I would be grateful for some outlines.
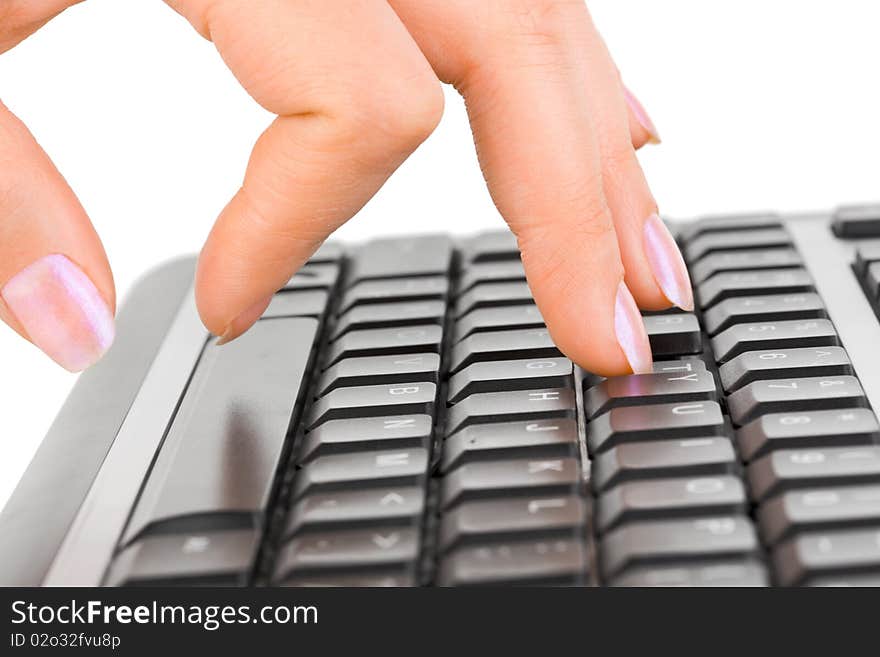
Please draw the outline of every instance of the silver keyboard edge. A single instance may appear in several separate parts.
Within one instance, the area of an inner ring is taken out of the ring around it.
[[[815,286],[826,307],[829,317],[834,324],[843,346],[848,352],[856,374],[874,411],[880,410],[880,361],[880,323],[865,295],[851,267],[855,257],[855,244],[836,238],[830,231],[830,213],[811,214],[783,217],[797,248],[804,260],[804,265],[814,279]]]
[[[112,445],[43,582],[43,586],[99,586],[114,553],[117,543],[135,503],[145,477],[174,414],[181,396],[209,335],[199,319],[192,288],[190,289],[177,314]]]

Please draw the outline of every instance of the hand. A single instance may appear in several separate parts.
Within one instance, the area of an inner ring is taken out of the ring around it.
[[[658,218],[656,205],[635,155],[635,148],[658,137],[640,104],[624,89],[616,68],[582,1],[566,0],[167,0],[202,36],[213,41],[228,66],[256,101],[278,116],[256,143],[241,187],[221,213],[201,253],[196,278],[197,307],[207,328],[227,341],[239,336],[260,316],[272,296],[335,229],[357,212],[437,124],[444,108],[440,81],[452,84],[464,95],[481,163],[493,199],[518,239],[530,286],[554,340],[569,357],[592,372],[607,375],[651,369],[651,353],[638,309],[693,308],[688,274],[672,238]],[[113,339],[114,287],[104,250],[77,198],[23,125],[0,104],[0,318],[69,370],[83,369],[99,358]],[[6,0],[0,8],[0,52],[7,50],[75,0]]]

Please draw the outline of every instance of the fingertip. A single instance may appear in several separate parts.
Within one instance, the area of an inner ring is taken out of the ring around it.
[[[259,300],[246,309],[225,326],[218,336],[217,344],[222,345],[232,341],[247,331],[252,325],[258,321],[268,307],[273,297],[271,295],[267,297]]]

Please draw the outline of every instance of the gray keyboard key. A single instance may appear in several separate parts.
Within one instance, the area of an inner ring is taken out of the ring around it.
[[[630,567],[687,560],[725,559],[758,555],[759,545],[755,531],[747,516],[725,515],[692,519],[635,522],[626,524],[610,532],[602,539],[600,551],[603,575],[608,579]]]
[[[582,541],[578,540],[555,539],[545,540],[541,539],[534,541],[499,543],[462,547],[452,551],[440,562],[439,581],[440,586],[549,584],[560,585],[583,585],[589,582],[589,557]]]
[[[754,229],[712,233],[701,235],[688,241],[683,252],[687,261],[693,263],[706,255],[718,251],[727,251],[760,248],[785,247],[791,245],[791,238],[783,228],[756,228]]]
[[[817,294],[812,292],[788,294],[745,296],[728,298],[704,312],[703,317],[704,325],[708,334],[713,336],[735,324],[823,318],[827,316],[823,302]]]
[[[773,270],[750,270],[719,273],[698,285],[696,289],[699,306],[704,309],[728,298],[761,294],[795,294],[813,291],[813,280],[806,270],[799,268]]]
[[[461,275],[459,283],[459,293],[466,292],[476,285],[482,283],[513,282],[525,280],[525,273],[521,260],[513,260],[475,264],[465,267]]]
[[[770,579],[766,569],[761,563],[753,560],[735,560],[701,565],[683,564],[664,566],[633,568],[611,582],[611,586],[622,587],[766,587],[770,585]]]
[[[377,329],[366,329],[347,332],[331,344],[326,366],[330,366],[342,359],[361,356],[371,356],[429,352],[440,353],[443,336],[443,327],[435,324]]]
[[[493,330],[537,328],[546,328],[543,319],[536,305],[532,304],[519,305],[484,308],[475,310],[455,322],[455,341],[459,342],[474,333]]]
[[[501,461],[467,463],[449,472],[441,481],[441,502],[444,509],[468,500],[488,497],[541,496],[576,494],[580,486],[580,474],[577,460],[572,458],[548,458],[544,459],[521,459]]]
[[[746,461],[750,461],[771,451],[779,449],[865,445],[880,443],[880,426],[873,412],[865,407],[840,410],[806,411],[795,413],[774,413],[763,415],[736,431],[736,440],[740,453]]]
[[[839,339],[832,323],[826,319],[795,320],[749,323],[732,326],[714,337],[711,342],[717,361],[723,363],[746,351],[769,350],[839,345]]]
[[[302,291],[283,291],[274,295],[269,305],[262,315],[261,319],[302,316],[313,317],[321,317],[325,312],[329,296],[327,291],[319,290],[304,290]]]
[[[441,300],[383,303],[368,304],[356,306],[341,316],[333,331],[334,340],[348,331],[353,330],[398,327],[425,324],[441,324],[444,320],[447,304]]]
[[[385,279],[364,281],[355,285],[345,292],[340,305],[339,314],[345,313],[357,305],[371,303],[406,302],[430,300],[445,300],[449,293],[449,277],[429,277],[394,279]]]
[[[758,511],[758,519],[763,539],[769,545],[773,545],[795,533],[816,530],[845,529],[868,525],[880,526],[880,486],[875,485],[811,489],[787,492],[762,504]]]
[[[527,283],[523,281],[515,282],[485,283],[478,284],[460,296],[456,302],[455,311],[456,317],[460,318],[477,309],[500,306],[507,306],[518,303],[527,304],[533,304],[533,298]]]
[[[321,379],[317,392],[319,396],[339,387],[372,384],[385,384],[405,382],[437,382],[439,378],[440,356],[436,353],[414,353],[383,356],[374,356],[347,358],[339,361],[325,372]]]
[[[337,388],[319,398],[312,408],[307,424],[307,429],[312,429],[317,425],[328,420],[403,414],[433,414],[436,395],[436,385],[432,383],[411,382],[398,384]]]
[[[864,204],[843,206],[836,209],[833,216],[831,226],[835,235],[844,238],[855,238],[880,237],[880,204]]]
[[[492,262],[502,260],[520,259],[520,254],[515,235],[508,230],[494,230],[481,232],[465,240],[462,245],[462,255],[465,262]]]
[[[436,275],[448,275],[452,258],[452,242],[447,235],[421,235],[372,239],[355,251],[350,260],[348,282],[355,283],[370,279]]]
[[[521,358],[528,359],[537,359],[562,357],[561,353],[552,341],[548,331],[544,328],[505,330],[475,333],[455,344],[451,352],[450,375],[475,362],[489,360],[504,360]]]
[[[812,578],[804,585],[811,587],[833,587],[837,588],[846,587],[861,587],[880,588],[880,570],[875,573],[868,573],[833,575]]]
[[[279,553],[276,568],[276,579],[281,580],[300,573],[325,570],[386,567],[394,565],[413,571],[419,554],[419,530],[414,528],[376,528],[370,529],[344,530],[310,533],[294,539],[284,546]]]
[[[700,235],[722,232],[727,234],[731,240],[736,240],[736,236],[739,231],[745,231],[753,229],[780,228],[782,224],[780,217],[772,213],[758,213],[754,214],[722,215],[715,215],[702,217],[683,225],[679,232],[682,240],[689,241]]]
[[[759,381],[753,382],[731,394],[727,399],[729,412],[734,425],[744,425],[760,415],[767,413],[836,409],[868,406],[861,385],[854,376],[829,376]]]
[[[335,287],[339,277],[340,269],[339,264],[315,264],[307,261],[294,275],[282,289],[285,290],[311,290],[320,289],[329,290]]]
[[[643,321],[648,335],[653,356],[657,358],[672,357],[681,355],[702,353],[702,334],[696,316],[690,313],[668,313],[668,314],[644,316]]]
[[[743,353],[722,365],[719,370],[720,379],[725,390],[731,392],[754,381],[778,378],[789,378],[846,375],[852,374],[852,368],[845,349],[835,346],[807,347],[791,349],[762,350]]]
[[[622,443],[636,441],[723,436],[727,435],[727,426],[718,403],[711,401],[697,401],[680,403],[616,408],[591,420],[587,428],[587,444],[591,454],[596,454]]]
[[[536,459],[577,455],[578,441],[577,425],[575,419],[557,418],[526,421],[480,424],[471,425],[456,433],[444,442],[441,466],[441,472],[445,473],[466,462],[509,459],[526,456]]]
[[[869,300],[875,303],[879,297],[880,299],[880,263],[870,263],[863,281],[868,293]]]
[[[824,576],[846,576],[868,571],[872,574],[880,574],[880,529],[872,528],[809,533],[798,536],[780,545],[774,552],[773,560],[778,578],[781,584],[789,586],[805,583],[810,578]]]
[[[802,260],[798,253],[792,248],[771,248],[769,249],[750,249],[738,251],[724,251],[714,253],[703,258],[690,269],[691,278],[694,284],[699,284],[717,273],[740,270],[754,270],[784,268],[802,265]]]
[[[406,449],[322,456],[312,461],[297,472],[294,487],[294,499],[315,493],[373,486],[419,486],[424,485],[429,463],[429,451],[422,448]]]
[[[693,357],[676,360],[658,360],[653,362],[653,373],[689,373],[697,371],[703,371],[707,370],[705,362],[702,359]]]
[[[780,493],[797,488],[815,488],[831,486],[880,483],[880,447],[870,446],[866,447],[849,447],[784,450],[773,452],[751,463],[747,469],[748,480],[753,499],[760,501]]]
[[[744,486],[738,477],[727,475],[715,476],[688,478],[672,478],[626,482],[618,485],[603,493],[599,498],[596,519],[598,532],[603,533],[622,523],[643,520],[657,520],[685,516],[697,516],[745,513],[749,506]]]
[[[261,531],[253,529],[200,532],[149,536],[136,541],[116,556],[108,572],[107,586],[141,585],[209,585],[242,586],[247,585],[257,554]]]
[[[566,358],[546,358],[542,359],[475,362],[451,376],[448,389],[448,398],[451,403],[457,402],[471,394],[483,392],[496,392],[540,388],[570,387],[573,382],[573,364]]]
[[[574,418],[576,413],[575,394],[571,388],[555,388],[553,389],[529,390],[472,394],[451,407],[447,413],[446,435],[449,436],[471,424],[493,422],[502,422],[551,418]]]
[[[586,390],[584,394],[584,409],[587,419],[616,407],[670,403],[681,403],[690,401],[713,400],[718,398],[714,378],[710,372],[703,370],[687,373],[661,373],[637,374],[613,377],[606,379],[597,385]]]
[[[869,265],[874,262],[880,261],[880,241],[863,242],[856,245],[856,259],[854,265],[855,270],[860,278],[864,278]]]
[[[397,526],[418,526],[424,513],[426,492],[423,487],[393,487],[367,488],[362,490],[340,491],[311,495],[302,499],[293,507],[286,526],[285,537],[289,537],[303,530],[328,529],[351,529],[361,525],[368,525],[372,528],[391,524]]]
[[[299,464],[326,454],[345,452],[430,446],[433,432],[433,421],[431,415],[399,415],[365,418],[361,417],[324,422],[305,435],[297,459]]]
[[[292,417],[299,415],[296,404],[318,326],[317,320],[310,318],[280,318],[258,321],[247,333],[231,343],[221,346],[212,341],[206,347],[144,486],[122,540],[124,545],[143,532],[154,530],[187,532],[196,526],[202,531],[212,525],[221,528],[260,527],[272,492],[275,473],[283,451]]]
[[[353,588],[365,587],[372,588],[384,588],[388,587],[399,588],[416,586],[417,582],[413,572],[405,570],[384,570],[380,569],[367,572],[349,571],[316,573],[303,575],[294,575],[280,582],[280,586],[291,587],[312,587]]]
[[[338,262],[345,254],[344,249],[341,243],[332,241],[322,243],[317,250],[307,261],[315,264],[322,263],[329,263]]]
[[[463,503],[442,515],[440,527],[440,545],[443,552],[463,543],[559,537],[577,539],[586,534],[587,509],[585,501],[577,496],[564,495],[547,497],[527,497],[499,500],[480,500]]]
[[[699,477],[732,473],[738,469],[738,461],[730,439],[717,437],[628,443],[620,445],[597,455],[592,462],[591,484],[595,492],[605,491],[623,482],[670,477]]]

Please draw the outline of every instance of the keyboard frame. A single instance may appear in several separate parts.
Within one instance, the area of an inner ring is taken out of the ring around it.
[[[199,319],[191,286],[194,257],[155,269],[135,288],[119,315],[119,340],[106,359],[82,376],[0,518],[0,584],[97,586],[103,583],[108,565],[146,477],[209,335]],[[851,267],[856,243],[835,238],[831,231],[831,212],[781,215],[822,299],[872,407],[880,409],[880,368],[873,368],[880,339],[880,324]],[[109,409],[101,440],[106,452],[97,451],[91,463],[65,464],[61,460],[66,452],[61,446],[84,432],[98,405]],[[586,462],[585,426],[581,383],[584,373],[575,367],[575,389],[578,400],[578,429],[582,462]],[[129,374],[124,386],[113,386],[123,370]]]

